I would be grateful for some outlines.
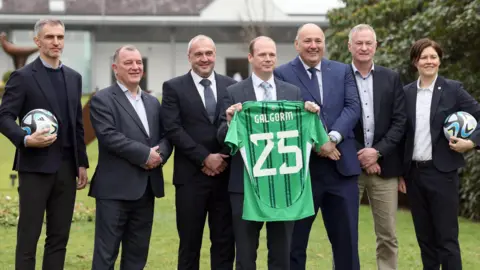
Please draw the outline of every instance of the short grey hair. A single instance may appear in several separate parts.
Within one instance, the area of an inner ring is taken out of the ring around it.
[[[127,44],[122,46],[118,48],[117,48],[113,56],[113,63],[116,63],[117,59],[118,61],[119,54],[122,50],[133,51],[139,51],[135,46],[130,44]]]
[[[209,37],[205,35],[198,35],[194,37],[189,41],[187,48],[187,56],[190,52],[190,50],[193,44],[198,41],[201,40],[207,40],[211,41],[215,49],[216,47],[214,41]]]
[[[356,32],[358,32],[364,30],[370,30],[373,34],[375,42],[377,41],[376,36],[376,34],[374,30],[370,25],[366,24],[359,24],[357,25],[351,29],[348,35],[348,42],[351,43],[353,34]]]
[[[57,19],[40,19],[35,23],[34,30],[34,35],[37,36],[38,36],[39,32],[42,30],[45,25],[61,25],[65,30],[65,26],[64,24],[61,20]]]

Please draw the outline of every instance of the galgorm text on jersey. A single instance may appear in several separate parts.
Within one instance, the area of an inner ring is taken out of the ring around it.
[[[255,115],[254,118],[255,123],[259,124],[264,123],[274,122],[285,121],[293,120],[294,116],[293,112],[278,112],[280,113],[261,114]]]

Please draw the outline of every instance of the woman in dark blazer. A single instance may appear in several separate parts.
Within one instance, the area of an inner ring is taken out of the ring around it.
[[[435,41],[428,39],[420,39],[413,44],[410,53],[410,60],[418,71],[419,79],[405,86],[407,117],[407,128],[405,142],[405,172],[399,187],[402,192],[407,193],[409,201],[418,243],[420,247],[424,269],[453,269],[458,270],[462,268],[460,249],[458,240],[459,180],[457,170],[465,165],[462,153],[470,150],[480,143],[480,128],[476,129],[468,139],[453,137],[447,139],[443,131],[444,120],[451,114],[460,111],[466,111],[480,121],[480,104],[463,88],[462,83],[442,77],[438,73],[443,54],[441,47]]]

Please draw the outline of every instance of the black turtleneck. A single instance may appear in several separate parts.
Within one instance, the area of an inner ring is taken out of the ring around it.
[[[71,136],[69,136],[70,132],[70,121],[68,113],[68,103],[67,92],[64,74],[63,67],[55,69],[45,67],[46,70],[55,92],[60,110],[59,115],[62,120],[61,126],[59,122],[59,129],[58,140],[61,140],[64,148],[72,148],[73,144]]]

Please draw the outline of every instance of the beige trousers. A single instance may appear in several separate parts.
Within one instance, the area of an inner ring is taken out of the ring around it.
[[[376,251],[377,264],[378,270],[397,270],[398,248],[398,243],[396,235],[396,215],[398,203],[398,178],[392,178],[384,179],[377,175],[367,175],[363,171],[359,178],[359,198],[362,198],[364,190],[366,190],[373,215],[377,246]]]

